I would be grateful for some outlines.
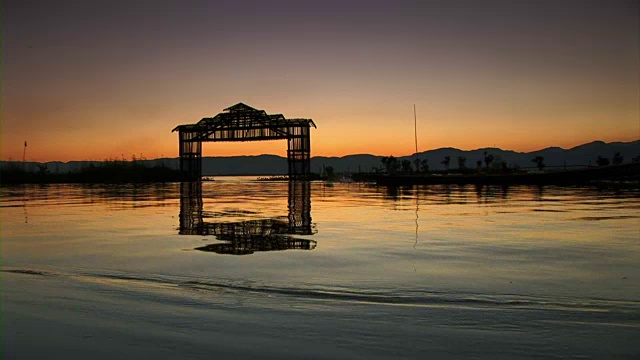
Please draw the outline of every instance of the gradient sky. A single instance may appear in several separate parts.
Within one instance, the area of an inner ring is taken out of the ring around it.
[[[178,156],[177,134],[170,131],[178,124],[193,123],[239,102],[288,117],[313,118],[319,129],[312,131],[312,155],[339,156],[354,153],[403,156],[414,152],[413,103],[417,106],[419,151],[443,147],[470,149],[493,146],[519,151],[529,151],[551,146],[571,147],[594,140],[629,141],[640,139],[639,1],[423,1],[204,1],[186,0],[48,1],[2,0],[2,56],[1,159],[22,159],[24,140],[28,141],[27,160],[99,160],[134,155],[148,158]],[[203,156],[273,153],[285,155],[285,141],[234,143],[206,143]]]

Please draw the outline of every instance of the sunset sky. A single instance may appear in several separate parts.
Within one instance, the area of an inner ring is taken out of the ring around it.
[[[2,56],[1,159],[22,159],[24,141],[28,141],[27,160],[100,160],[122,156],[175,157],[178,153],[177,134],[170,131],[178,124],[193,123],[239,102],[292,118],[312,118],[319,128],[312,131],[312,155],[339,156],[356,153],[399,156],[414,153],[413,103],[417,107],[419,151],[443,147],[470,149],[493,146],[527,152],[550,146],[572,147],[592,140],[629,141],[640,139],[640,46],[638,1],[470,1],[218,1],[174,0],[48,1],[2,0]],[[285,141],[204,144],[203,156],[270,154],[285,155]]]

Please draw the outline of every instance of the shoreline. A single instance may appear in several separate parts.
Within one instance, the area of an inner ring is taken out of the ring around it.
[[[373,175],[367,176],[362,176],[362,180],[374,181],[379,185],[393,186],[412,185],[474,184],[481,185],[592,185],[596,182],[615,182],[628,183],[636,185],[640,184],[640,163],[628,164],[586,169],[533,173],[509,173],[495,174],[487,173],[465,174],[436,174],[432,175],[422,174]]]
[[[347,179],[351,182],[373,182],[383,186],[464,184],[491,185],[591,185],[601,183],[612,183],[616,185],[627,185],[640,186],[640,163],[627,164],[571,170],[540,172],[487,172],[483,171],[471,172],[469,168],[463,173],[453,171],[449,173],[437,172],[429,174],[419,173],[395,174],[351,173],[341,177],[335,176],[335,182],[344,182],[339,179]],[[0,176],[0,187],[8,185],[33,184],[134,184],[179,182],[188,181],[180,171],[163,167],[137,167],[102,167],[88,168],[83,171],[65,174],[3,170]],[[285,181],[289,179],[285,174],[268,176],[257,175],[256,181]],[[332,181],[325,176],[311,174],[307,181],[320,180]],[[215,181],[215,176],[203,176],[202,181]]]

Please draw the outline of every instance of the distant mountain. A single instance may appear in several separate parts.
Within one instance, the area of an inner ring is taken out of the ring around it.
[[[450,170],[458,167],[458,156],[466,157],[466,167],[475,169],[477,161],[483,161],[485,152],[494,156],[494,162],[502,160],[510,167],[532,168],[536,166],[531,160],[538,155],[544,157],[544,164],[548,167],[584,167],[596,164],[596,160],[599,156],[611,159],[617,151],[623,156],[623,163],[631,162],[632,158],[640,156],[640,140],[630,142],[620,142],[606,143],[599,141],[581,145],[570,149],[564,149],[557,147],[552,147],[531,152],[518,152],[496,148],[484,148],[467,151],[454,148],[442,148],[418,153],[417,158],[421,160],[427,160],[431,170],[440,170],[445,168],[442,162],[446,156],[450,157]],[[336,172],[366,172],[382,167],[381,156],[363,154],[340,157],[313,157],[311,161],[312,171],[317,172],[324,166],[332,166]],[[399,161],[406,160],[415,161],[416,154],[407,156],[398,157]]]
[[[221,157],[203,157],[203,175],[242,175],[246,174],[259,175],[269,175],[286,174],[288,171],[288,166],[286,158],[274,155],[261,155],[257,156],[243,156]]]
[[[596,160],[599,156],[611,159],[617,151],[622,155],[624,163],[630,163],[634,157],[640,158],[640,139],[632,142],[617,142],[607,143],[600,141],[596,141],[567,149],[556,147],[551,147],[527,153],[495,148],[485,148],[467,151],[453,148],[442,148],[418,153],[417,157],[421,160],[427,159],[431,170],[437,170],[444,169],[442,162],[446,156],[450,156],[450,169],[458,168],[458,156],[466,157],[466,167],[475,169],[477,161],[483,161],[485,152],[494,156],[494,162],[502,160],[510,167],[518,166],[522,168],[531,168],[536,165],[531,160],[538,155],[544,157],[544,164],[548,167],[585,167],[591,165],[596,165]],[[203,174],[212,176],[219,175],[278,175],[287,173],[287,161],[284,157],[273,155],[260,155],[256,156],[203,157]],[[377,168],[382,168],[381,156],[366,154],[359,154],[340,157],[332,157],[316,156],[311,159],[311,171],[321,173],[323,168],[330,166],[337,172],[370,172]],[[81,161],[61,162],[38,163],[30,162],[24,164],[29,171],[37,171],[39,166],[46,166],[49,172],[65,172],[77,170],[92,163],[96,165],[102,162],[94,161]],[[177,158],[161,158],[163,159],[143,160],[146,164],[152,166],[161,164],[173,168],[179,168],[179,162]],[[416,154],[398,157],[398,160],[415,160]],[[0,162],[4,166],[7,162]]]

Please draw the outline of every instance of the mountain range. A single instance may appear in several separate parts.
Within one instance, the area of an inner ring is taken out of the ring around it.
[[[608,142],[596,141],[567,149],[552,147],[530,152],[519,152],[494,148],[484,148],[473,150],[462,150],[454,148],[441,148],[410,155],[398,157],[398,161],[409,160],[414,163],[416,158],[428,161],[430,170],[439,170],[444,169],[443,159],[450,157],[450,169],[458,168],[458,157],[466,157],[466,167],[475,169],[478,160],[482,162],[486,153],[494,156],[494,163],[504,161],[509,167],[532,168],[536,166],[532,159],[537,156],[543,156],[546,168],[579,167],[595,166],[598,156],[611,159],[616,152],[623,156],[623,163],[631,163],[633,159],[640,160],[640,140],[629,142]],[[278,175],[287,173],[287,161],[285,157],[274,155],[259,155],[253,156],[203,157],[203,175]],[[371,172],[383,168],[382,161],[383,156],[367,154],[359,154],[340,157],[314,156],[311,160],[311,171],[321,173],[323,168],[331,166],[335,172]],[[51,173],[74,171],[91,164],[100,165],[101,161],[77,161],[63,162],[56,161],[43,163],[29,162],[25,163],[26,170],[35,171],[40,166],[45,166]],[[177,158],[162,158],[150,160],[139,160],[150,166],[163,165],[173,168],[178,168],[179,162]],[[2,160],[2,164],[9,163]]]

